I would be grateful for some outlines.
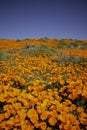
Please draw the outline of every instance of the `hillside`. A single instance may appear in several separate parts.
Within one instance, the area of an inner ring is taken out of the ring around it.
[[[63,39],[57,39],[42,38],[38,39],[7,40],[5,39],[0,40],[0,130],[87,130],[87,40]]]

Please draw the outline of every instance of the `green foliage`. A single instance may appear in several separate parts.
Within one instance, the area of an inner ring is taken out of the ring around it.
[[[78,46],[78,41],[74,41],[70,44],[66,46],[69,48],[78,48],[79,44]]]
[[[1,52],[0,53],[0,60],[2,61],[9,62],[9,60],[13,57],[12,54],[16,53],[16,49],[10,49],[12,50],[8,50]]]
[[[80,49],[87,50],[87,43],[83,43],[80,45]]]
[[[2,52],[0,52],[0,60],[2,60]]]
[[[59,82],[56,82],[51,85],[46,85],[46,89],[45,87],[46,91],[47,89],[51,89],[58,88],[59,89],[63,87]]]
[[[60,48],[62,48],[67,47],[67,43],[62,40],[59,40],[58,43],[57,47]]]
[[[62,39],[60,40],[56,40],[57,44],[57,47],[60,48],[68,48],[75,49],[73,48],[77,49],[81,49],[86,50],[87,48],[87,43],[82,42],[84,41],[75,40],[71,39],[72,42],[70,44],[66,42]]]
[[[84,110],[86,114],[87,112],[87,107],[86,102],[84,98],[84,97],[81,96],[83,95],[79,95],[73,102],[77,107],[82,107]]]
[[[19,51],[19,54],[25,55],[29,56],[27,55],[32,56],[37,56],[35,55],[44,54],[42,53],[47,54],[49,55],[56,54],[56,51],[50,47],[49,46],[39,45],[31,45],[27,44],[23,49]]]
[[[22,40],[18,39],[17,38],[16,42],[20,42]]]
[[[23,39],[26,40],[31,40],[29,38],[25,38],[27,39]]]
[[[58,63],[60,64],[61,63],[72,62],[74,64],[81,64],[82,63],[87,62],[87,59],[86,59],[82,57],[77,57],[73,55],[65,55],[61,57],[60,56]]]
[[[39,54],[44,53],[51,54],[55,54],[56,53],[55,50],[48,46],[46,46],[42,45],[38,47],[37,51]]]
[[[41,38],[38,40],[42,42],[46,42],[50,39],[46,37],[42,38]]]

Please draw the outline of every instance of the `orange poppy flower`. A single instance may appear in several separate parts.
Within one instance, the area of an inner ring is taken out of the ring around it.
[[[48,117],[48,113],[49,112],[45,111],[41,113],[40,118],[42,120],[46,120]]]
[[[54,117],[50,117],[48,121],[50,122],[48,123],[52,126],[55,126],[57,122],[57,119]]]
[[[34,123],[38,121],[38,115],[35,109],[33,108],[34,109],[30,109],[27,113],[28,118],[29,117],[33,124]]]
[[[45,122],[41,122],[39,126],[41,129],[42,130],[46,130],[47,125],[46,124]]]

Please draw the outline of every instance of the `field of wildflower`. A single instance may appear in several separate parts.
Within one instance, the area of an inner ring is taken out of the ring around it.
[[[69,39],[57,39],[42,38],[38,39],[8,40],[4,39],[0,40],[0,130],[87,130],[87,40],[82,40],[84,41],[79,40]]]

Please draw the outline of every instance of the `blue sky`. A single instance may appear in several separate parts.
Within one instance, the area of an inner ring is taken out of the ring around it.
[[[69,38],[82,40],[83,39],[87,39],[87,0],[0,0],[0,39],[15,39],[34,38],[48,37],[51,38]]]

